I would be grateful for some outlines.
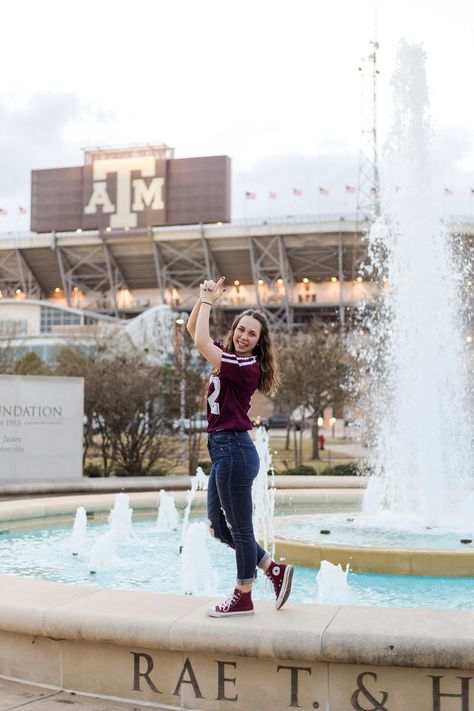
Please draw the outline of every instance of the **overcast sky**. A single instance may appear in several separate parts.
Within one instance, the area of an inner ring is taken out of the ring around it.
[[[2,5],[0,120],[0,207],[9,213],[0,219],[0,231],[27,227],[29,217],[18,216],[18,206],[29,208],[31,169],[83,164],[81,147],[158,141],[176,148],[176,157],[227,154],[233,159],[233,217],[296,213],[338,212],[355,208],[356,196],[345,194],[345,185],[356,185],[361,131],[361,83],[358,68],[376,34],[379,45],[378,119],[381,145],[391,123],[391,78],[399,39],[420,43],[425,47],[439,170],[438,186],[448,212],[468,214],[474,213],[474,103],[471,90],[474,18],[473,0],[324,0],[102,0],[83,0],[79,4],[57,0],[17,0]],[[243,200],[244,191],[256,192],[257,200]],[[303,197],[292,198],[293,187],[304,191]],[[329,197],[319,196],[319,186],[329,189]],[[445,186],[455,192],[451,198],[442,195]],[[268,190],[277,192],[277,199],[268,201]]]

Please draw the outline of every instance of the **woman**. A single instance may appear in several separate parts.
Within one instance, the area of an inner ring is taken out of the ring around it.
[[[237,582],[234,591],[220,604],[207,610],[211,617],[224,617],[254,614],[251,592],[257,565],[263,570],[274,586],[277,610],[281,608],[290,594],[293,571],[293,566],[275,563],[255,539],[252,521],[252,484],[259,470],[259,457],[248,432],[253,427],[248,415],[252,395],[257,389],[266,394],[277,389],[279,378],[272,343],[266,318],[260,311],[247,310],[235,318],[224,345],[212,341],[209,331],[209,321],[211,309],[224,293],[224,276],[216,283],[210,279],[200,285],[200,298],[194,307],[187,324],[187,328],[201,354],[214,366],[208,393],[208,446],[212,462],[208,488],[208,514],[212,535],[236,550]]]

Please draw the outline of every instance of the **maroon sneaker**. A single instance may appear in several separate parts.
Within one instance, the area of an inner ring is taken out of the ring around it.
[[[221,604],[214,607],[208,608],[207,614],[212,617],[227,617],[241,615],[249,615],[254,613],[253,603],[251,597],[251,592],[243,592],[237,588],[235,588],[232,594],[229,595]]]
[[[274,588],[276,597],[275,608],[277,610],[281,609],[281,608],[287,600],[290,594],[294,569],[292,565],[276,563],[272,560],[269,568],[265,571],[265,575],[271,580]]]

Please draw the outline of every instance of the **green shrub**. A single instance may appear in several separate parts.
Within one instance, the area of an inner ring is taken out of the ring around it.
[[[83,472],[85,474],[83,475],[93,478],[103,477],[103,470],[101,466],[91,463],[85,465]]]
[[[361,472],[357,463],[351,462],[353,463],[341,464],[331,467],[327,467],[320,471],[320,475],[341,476],[359,476]]]
[[[317,471],[314,467],[307,465],[301,465],[288,469],[281,473],[287,475],[317,475]]]

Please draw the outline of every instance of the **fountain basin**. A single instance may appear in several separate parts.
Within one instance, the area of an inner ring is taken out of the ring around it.
[[[290,602],[278,613],[271,602],[257,600],[253,617],[213,621],[204,614],[211,598],[92,588],[84,585],[69,585],[0,574],[0,675],[11,679],[106,698],[138,703],[156,708],[250,711],[267,711],[298,704],[304,709],[348,709],[354,694],[365,688],[387,692],[386,707],[403,711],[430,708],[437,693],[462,693],[468,678],[474,676],[474,650],[472,644],[474,611],[384,608],[297,604]],[[115,498],[111,494],[0,502],[0,530],[25,530],[33,527],[71,523],[77,506],[84,505],[91,520],[105,521]],[[331,502],[357,507],[361,498],[358,490],[281,491],[281,499],[291,506],[311,502],[323,507]],[[158,492],[130,495],[135,520],[156,515]],[[255,693],[264,677],[267,681],[264,694]],[[178,504],[185,505],[185,493],[175,495]],[[204,504],[204,494],[198,493],[198,503]]]
[[[290,537],[276,538],[276,554],[296,565],[319,569],[322,560],[327,560],[334,564],[349,565],[352,570],[359,572],[419,576],[450,577],[474,577],[474,545],[460,546],[463,550],[448,550],[381,546],[369,547],[335,544],[331,542],[331,536],[324,536],[324,542],[314,542],[295,540]],[[0,503],[0,534],[49,526],[71,525],[75,509],[86,501],[87,519],[95,523],[105,522],[114,502],[114,494],[96,494],[87,496],[62,497]],[[354,515],[359,509],[363,494],[363,488],[312,488],[291,490],[279,489],[276,493],[277,504],[286,510],[313,511],[315,507],[324,508],[328,518],[323,518],[330,530],[332,512],[344,509]],[[158,492],[130,493],[130,505],[134,508],[134,521],[156,518],[159,496]],[[193,510],[205,510],[205,492],[198,492],[193,505]],[[178,508],[184,508],[186,501],[186,492],[181,491],[173,493]],[[322,477],[317,480],[321,486]],[[319,523],[314,527],[319,530]]]
[[[319,545],[315,543],[308,543],[286,539],[276,539],[276,550],[278,557],[287,559],[296,565],[318,568],[323,560],[327,560],[334,564],[340,564],[344,566],[348,563],[352,569],[360,572],[415,576],[470,577],[474,577],[474,550],[464,551],[445,551],[416,549],[370,548],[361,548],[339,545]]]
[[[373,678],[396,704],[397,711],[429,708],[433,692],[433,675],[442,679],[441,689],[460,692],[462,677],[473,676],[474,652],[471,630],[474,623],[474,613],[419,610],[387,610],[326,605],[310,606],[289,604],[280,614],[275,612],[271,603],[257,602],[256,616],[215,622],[205,616],[208,599],[120,591],[96,590],[0,575],[0,672],[3,676],[101,697],[176,709],[190,708],[211,711],[272,709],[290,706],[296,692],[299,705],[304,709],[325,708],[335,711],[349,707],[351,697],[365,678],[368,687],[374,690]],[[264,694],[254,694],[264,675],[267,682]],[[297,688],[292,670],[299,669]]]
[[[431,707],[433,693],[461,693],[461,679],[474,676],[473,612],[295,604],[290,602],[277,614],[271,602],[257,601],[255,617],[213,621],[204,614],[210,598],[99,589],[0,575],[0,672],[2,676],[56,688],[149,705],[156,708],[253,711],[280,708],[298,704],[305,709],[326,708],[335,711],[350,706],[352,695],[366,683],[372,692],[382,688],[388,695],[385,705],[400,711]],[[8,530],[72,522],[76,507],[83,504],[90,518],[105,521],[115,497],[108,495],[93,495],[0,503],[0,529]],[[158,493],[130,495],[135,519],[149,517],[158,505]],[[332,492],[322,490],[315,493],[320,502],[336,501],[357,503],[357,490]],[[315,492],[284,492],[282,498],[288,502],[309,503]],[[265,694],[254,694],[266,678]]]

